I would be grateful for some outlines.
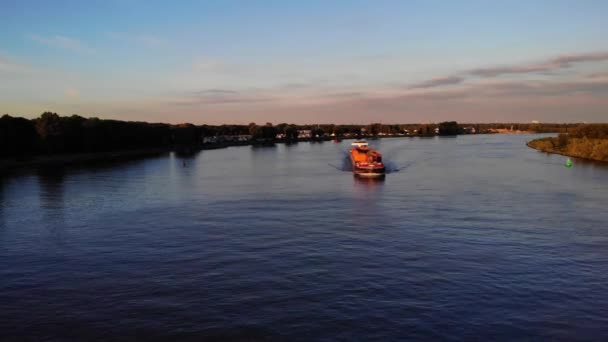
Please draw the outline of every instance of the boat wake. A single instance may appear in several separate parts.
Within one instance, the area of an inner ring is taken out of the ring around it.
[[[403,165],[399,165],[389,160],[390,161],[385,161],[385,166],[387,174],[388,173],[394,173],[402,171],[408,168],[414,164],[414,162],[410,162]]]
[[[433,157],[421,158],[409,161],[409,162],[402,164],[396,162],[391,160],[384,153],[384,165],[387,174],[400,172],[404,171],[417,164],[423,162],[427,160],[433,159]],[[327,164],[328,165],[339,171],[346,172],[353,172],[353,169],[348,152],[349,151],[342,151],[342,158],[339,165]]]
[[[384,159],[385,170],[387,174],[399,172],[404,170],[414,165],[416,161],[411,161],[405,164],[401,165],[393,161]],[[348,152],[342,151],[343,156],[341,162],[339,166],[329,163],[327,164],[339,171],[346,172],[353,172],[352,163],[350,162],[350,158]]]

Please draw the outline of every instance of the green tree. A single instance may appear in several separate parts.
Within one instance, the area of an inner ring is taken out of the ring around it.
[[[439,135],[457,135],[459,131],[459,127],[457,122],[455,121],[449,121],[447,122],[443,122],[439,123],[438,127],[439,129]]]
[[[561,149],[566,148],[566,147],[568,144],[568,135],[564,134],[560,134],[558,135],[557,144],[557,148]]]
[[[296,125],[292,124],[290,124],[285,130],[286,138],[290,141],[297,141],[298,137],[298,129]]]
[[[36,132],[35,126],[33,121],[22,118],[16,118],[8,115],[5,115],[0,118],[0,156],[22,156],[35,153],[38,141],[38,136]]]
[[[64,128],[61,119],[56,113],[48,112],[44,112],[36,121],[36,130],[41,140],[43,146],[42,147],[46,152],[53,153],[63,152],[64,146]]]
[[[378,123],[373,123],[366,126],[366,133],[375,136],[377,136],[379,132],[380,133],[382,128],[382,124]]]

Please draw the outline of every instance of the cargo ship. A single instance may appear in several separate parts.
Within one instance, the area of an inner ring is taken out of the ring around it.
[[[354,174],[360,177],[385,177],[385,167],[382,161],[382,155],[374,149],[368,147],[368,143],[365,141],[356,141],[351,144],[350,157]]]

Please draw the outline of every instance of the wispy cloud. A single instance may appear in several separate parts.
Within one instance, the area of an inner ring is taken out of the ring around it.
[[[39,43],[50,47],[63,49],[68,50],[79,53],[89,53],[93,52],[93,49],[77,39],[65,36],[58,35],[52,36],[43,36],[34,34],[29,36],[33,40]]]
[[[598,52],[594,53],[579,54],[567,55],[563,55],[554,59],[553,62],[563,66],[564,67],[568,67],[572,63],[582,62],[603,61],[608,60],[608,52]]]
[[[604,78],[604,77],[608,78],[608,72],[598,72],[596,73],[592,73],[586,76],[589,78]]]
[[[446,77],[441,77],[435,78],[415,84],[409,87],[413,89],[418,88],[431,88],[443,86],[448,85],[460,84],[460,83],[464,82],[464,78],[456,76],[448,76]]]
[[[408,101],[428,102],[430,104],[434,102],[450,102],[454,104],[470,101],[532,101],[544,99],[551,99],[557,102],[569,97],[586,96],[593,98],[608,98],[608,80],[591,80],[582,78],[577,80],[559,81],[530,81],[522,80],[487,82],[482,81],[455,88],[449,88],[407,92],[400,95],[391,95],[380,97],[368,95],[361,98],[367,101],[376,101],[387,104]]]
[[[552,82],[553,81],[533,82],[521,81],[501,82],[490,84],[481,83],[470,90],[473,96],[481,96],[507,98],[516,96],[521,97],[532,98],[545,96],[552,97],[556,97],[585,94],[592,95],[608,96],[608,80],[591,81],[582,79],[583,80],[575,80]]]
[[[355,99],[365,97],[370,95],[362,91],[353,91],[351,92],[340,92],[327,94],[323,95],[324,98],[341,99]]]
[[[242,93],[237,91],[225,89],[218,89],[212,88],[186,94],[183,96],[169,100],[170,104],[181,106],[194,106],[217,105],[232,104],[251,103],[255,103],[271,101],[277,98],[249,92],[247,93]]]
[[[313,83],[301,82],[287,83],[274,88],[233,90],[221,88],[211,88],[191,93],[171,102],[173,105],[188,106],[192,108],[231,104],[240,104],[244,109],[248,105],[261,104],[268,107],[295,106],[346,106],[362,110],[374,104],[380,104],[386,108],[408,108],[407,102],[412,101],[420,105],[424,104],[432,107],[434,103],[447,105],[453,103],[463,107],[465,102],[479,102],[483,98],[494,101],[532,101],[536,98],[555,99],[564,96],[588,96],[593,97],[608,96],[608,79],[598,77],[592,78],[587,75],[580,75],[566,81],[562,78],[553,78],[538,80],[523,79],[519,80],[498,80],[488,76],[477,76],[469,70],[459,74],[431,79],[404,87],[402,84],[394,84],[383,88],[373,87],[319,87]],[[552,63],[565,67],[583,61],[602,61],[603,57],[598,54],[563,56],[551,59]],[[214,60],[203,60],[201,67],[207,70],[216,66]]]
[[[317,89],[329,86],[330,84],[330,80],[326,78],[319,78],[307,79],[299,75],[289,76],[291,75],[281,75],[282,79],[283,78],[289,79],[290,81],[279,85],[278,88],[280,90],[287,90],[289,91],[296,90]]]
[[[289,109],[289,114],[296,116],[306,112],[309,117],[324,123],[324,117],[331,117],[332,113],[349,113],[349,118],[354,121],[367,122],[373,121],[372,114],[398,122],[415,122],[422,119],[429,120],[438,120],[456,119],[460,121],[492,121],[507,118],[524,121],[541,118],[551,120],[571,120],[573,116],[594,121],[602,120],[608,100],[608,80],[592,81],[580,79],[569,81],[545,81],[541,82],[513,81],[490,82],[483,80],[454,87],[403,90],[399,93],[376,94],[372,92],[365,92],[357,96],[333,97],[333,102],[320,102],[307,106],[295,105]],[[270,108],[265,112],[271,112]]]
[[[534,63],[518,65],[511,65],[474,69],[469,72],[472,75],[480,77],[495,77],[508,74],[521,74],[552,71],[562,69],[570,68],[574,63],[608,61],[608,52],[597,52],[595,53],[564,55],[553,58],[540,63]]]
[[[217,89],[213,88],[211,89],[207,89],[199,91],[193,92],[193,95],[198,96],[220,96],[235,95],[239,94],[237,91],[225,89]]]
[[[282,89],[288,89],[293,90],[309,88],[315,85],[316,84],[304,82],[288,82],[290,83],[286,83],[281,86]]]
[[[564,55],[559,56],[548,59],[542,62],[538,62],[523,64],[477,68],[468,70],[449,76],[434,78],[417,83],[408,86],[409,89],[418,89],[435,88],[450,85],[455,85],[463,83],[469,79],[489,79],[504,75],[545,73],[570,68],[577,63],[582,63],[601,62],[608,61],[608,52],[596,52],[592,53],[587,53]],[[588,74],[587,78],[599,78],[608,75],[604,72],[597,72],[599,73]]]

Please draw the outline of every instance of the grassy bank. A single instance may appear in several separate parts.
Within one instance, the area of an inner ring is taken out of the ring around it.
[[[598,161],[608,162],[608,139],[592,138],[583,137],[581,138],[575,138],[564,135],[561,135],[557,137],[550,137],[533,140],[526,144],[530,147],[545,152],[552,153]]]

